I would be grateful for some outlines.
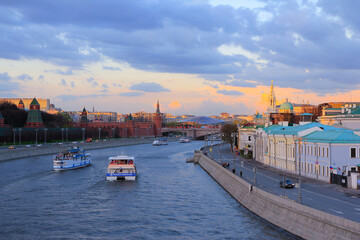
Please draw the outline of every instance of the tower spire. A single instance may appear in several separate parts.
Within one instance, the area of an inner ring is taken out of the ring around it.
[[[156,113],[159,114],[160,114],[159,100],[157,100],[157,104]]]

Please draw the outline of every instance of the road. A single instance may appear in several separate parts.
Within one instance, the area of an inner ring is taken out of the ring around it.
[[[354,221],[360,222],[360,190],[355,190],[347,189],[340,186],[307,178],[302,178],[301,189],[302,204],[316,209]],[[299,188],[289,189],[280,188],[279,183],[283,178],[289,179],[295,183],[298,183],[298,176],[258,163],[256,163],[256,186],[263,190],[298,202]],[[230,144],[221,144],[221,146],[214,146],[211,151],[207,149],[207,155],[220,164],[225,162],[230,164],[229,171],[231,171],[234,167],[234,157],[230,150]],[[242,178],[249,182],[254,184],[254,163],[250,160],[244,159],[238,156],[235,156],[235,174],[240,175],[240,171],[242,171]]]

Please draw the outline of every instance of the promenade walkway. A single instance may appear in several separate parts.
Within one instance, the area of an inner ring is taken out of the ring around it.
[[[313,179],[302,177],[301,192],[302,204],[322,211],[348,219],[354,221],[360,222],[360,191],[344,188],[338,185],[331,184]],[[295,183],[298,183],[298,175],[287,172],[264,165],[256,162],[256,183],[254,184],[254,163],[252,160],[244,159],[238,156],[235,156],[235,174],[240,176],[240,170],[242,173],[242,178],[247,181],[268,192],[290,199],[297,202],[299,194],[299,188],[289,189],[280,188],[279,183],[284,177],[291,180]],[[219,146],[213,146],[212,151],[208,148],[206,150],[208,158],[209,157],[220,164],[223,163],[229,163],[229,172],[234,168],[234,157],[230,150],[230,144],[222,144]]]

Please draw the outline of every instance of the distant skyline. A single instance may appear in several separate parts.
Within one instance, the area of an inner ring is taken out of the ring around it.
[[[268,90],[273,79],[277,99],[287,99],[296,103],[308,102],[315,104],[332,101],[360,101],[360,60],[358,56],[360,49],[359,1],[341,0],[276,0],[271,1],[219,0],[154,0],[120,1],[114,0],[94,1],[3,0],[0,4],[0,27],[2,35],[0,39],[0,97],[29,97],[48,98],[57,106],[67,110],[95,109],[125,113],[143,111],[154,112],[156,101],[160,101],[161,111],[174,114],[217,115],[221,112],[249,114],[265,110],[264,97]]]

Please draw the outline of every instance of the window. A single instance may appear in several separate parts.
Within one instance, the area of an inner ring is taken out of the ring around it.
[[[251,136],[248,136],[248,141],[251,141]]]
[[[328,159],[329,155],[329,148],[326,148],[326,156]]]
[[[326,176],[329,176],[329,167],[327,167],[327,172]]]
[[[325,155],[325,148],[323,146],[322,151],[323,149],[322,153],[322,157],[326,156]]]
[[[311,162],[311,173],[313,173],[313,164]]]
[[[321,150],[319,146],[318,148],[318,156],[322,155],[321,154]]]
[[[313,155],[313,147],[311,145],[311,155]]]
[[[356,158],[356,148],[352,148],[350,149],[351,155],[350,157],[352,158]]]
[[[325,168],[326,167],[322,166],[322,175],[325,176]]]

